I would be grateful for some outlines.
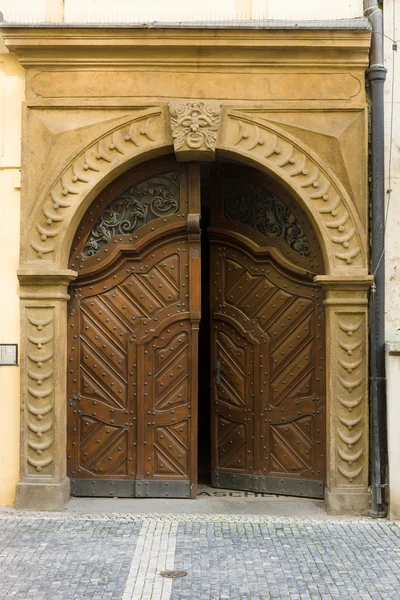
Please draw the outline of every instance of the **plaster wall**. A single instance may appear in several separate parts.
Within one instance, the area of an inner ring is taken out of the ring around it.
[[[66,22],[125,22],[129,20],[134,22],[146,20],[153,21],[187,21],[200,20],[213,21],[225,19],[291,19],[306,20],[329,19],[351,19],[363,16],[363,0],[322,0],[318,2],[312,0],[244,0],[204,0],[198,4],[184,0],[172,0],[166,4],[165,0],[114,0],[111,5],[108,0],[64,0],[64,17]],[[3,0],[2,9],[6,19],[20,22],[27,21],[62,21],[62,8],[63,0]]]
[[[398,426],[400,419],[400,405],[398,392],[400,381],[400,343],[386,343],[386,366],[387,388],[388,431],[389,463],[389,517],[396,520],[400,520],[400,448],[398,430]]]
[[[0,279],[1,283],[0,306],[0,343],[19,343],[19,306],[17,270],[19,258],[20,184],[20,170],[21,104],[24,98],[24,73],[16,58],[8,53],[3,45],[0,57],[0,188],[1,192],[0,209]],[[19,367],[9,366],[1,366],[0,371],[0,410],[2,417],[0,421],[0,505],[11,505],[14,499],[15,487],[19,474]]]
[[[392,49],[393,40],[400,40],[400,11],[395,11],[396,0],[387,0],[384,4],[385,48],[385,65],[388,71],[385,89],[385,121],[386,125],[385,138],[386,168],[385,172],[386,204],[387,215],[385,240],[386,248],[386,336],[387,346],[386,359],[388,426],[389,481],[390,517],[396,519],[400,518],[400,439],[398,434],[400,413],[400,295],[400,80],[398,76],[400,67],[399,51]]]
[[[385,120],[386,124],[385,139],[386,165],[386,181],[385,185],[387,206],[386,248],[386,341],[391,342],[400,342],[400,187],[400,77],[398,76],[400,67],[400,51],[393,51],[391,39],[400,39],[400,10],[394,11],[395,0],[387,0],[384,7],[385,23],[385,52],[385,65],[387,69],[387,77],[385,87]]]

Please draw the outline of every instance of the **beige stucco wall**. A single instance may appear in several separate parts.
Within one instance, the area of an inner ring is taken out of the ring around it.
[[[19,307],[17,271],[19,255],[20,160],[21,104],[24,98],[24,73],[16,58],[10,55],[2,44],[0,59],[0,185],[1,192],[0,213],[0,269],[1,283],[0,306],[0,343],[19,343]],[[0,457],[0,505],[9,505],[13,503],[15,487],[19,474],[19,367],[1,366],[0,371]]]

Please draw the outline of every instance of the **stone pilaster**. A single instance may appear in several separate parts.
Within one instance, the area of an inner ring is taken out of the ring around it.
[[[368,478],[369,463],[368,456],[369,437],[368,428],[368,293],[370,282],[369,277],[350,280],[320,276],[315,279],[325,288],[326,294],[327,376],[327,486],[325,495],[327,511],[332,514],[361,514],[367,512],[369,505]]]
[[[69,481],[66,475],[66,407],[65,386],[67,365],[66,344],[66,315],[68,295],[68,284],[77,276],[74,271],[67,270],[54,274],[41,274],[37,272],[24,270],[19,273],[21,306],[21,437],[20,478],[16,492],[16,508],[55,510],[62,508],[69,497]]]

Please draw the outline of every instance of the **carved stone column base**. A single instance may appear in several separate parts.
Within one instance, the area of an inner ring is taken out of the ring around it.
[[[327,513],[333,515],[364,515],[368,513],[370,505],[370,493],[361,490],[358,494],[354,489],[348,492],[335,490],[330,492],[327,488],[325,491],[325,504]]]
[[[29,482],[23,481],[18,483],[16,487],[16,497],[15,506],[17,509],[32,510],[56,511],[63,510],[70,497],[70,481],[67,477],[58,483],[49,483]]]

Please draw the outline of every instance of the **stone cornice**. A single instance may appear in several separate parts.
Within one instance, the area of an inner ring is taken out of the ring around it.
[[[51,269],[27,268],[17,270],[17,275],[21,286],[54,286],[56,285],[67,286],[77,277],[78,273],[70,269],[60,269],[52,271]]]
[[[373,276],[371,275],[354,276],[354,275],[349,276],[335,275],[316,275],[314,281],[322,286],[327,290],[365,290],[369,289],[371,287],[373,280]]]
[[[21,300],[27,300],[43,302],[54,301],[67,301],[69,298],[67,291],[69,284],[77,277],[78,273],[69,269],[61,269],[56,272],[51,270],[45,271],[42,269],[29,268],[19,269],[17,273],[20,284],[20,291],[19,295]]]
[[[326,297],[323,303],[325,306],[340,307],[364,307],[368,306],[369,300],[367,296],[373,282],[373,276],[371,275],[348,277],[350,276],[324,275],[317,275],[314,279],[315,282],[323,287],[326,293]]]
[[[254,72],[281,66],[297,68],[308,68],[329,67],[335,70],[345,67],[367,68],[370,43],[370,32],[364,29],[359,30],[343,29],[332,30],[320,29],[262,29],[158,29],[30,27],[3,27],[2,31],[7,48],[18,55],[20,61],[26,68],[63,66],[72,67],[111,65],[135,67],[139,69],[181,69],[196,66],[196,70],[209,69],[239,72],[250,68]]]

